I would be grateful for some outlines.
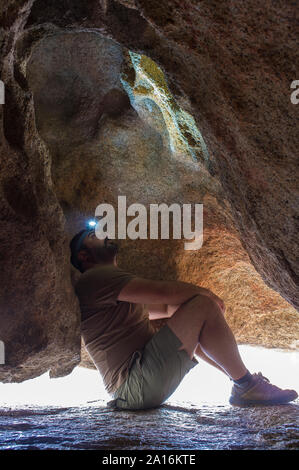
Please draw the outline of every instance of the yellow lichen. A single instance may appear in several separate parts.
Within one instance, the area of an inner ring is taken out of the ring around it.
[[[170,142],[170,147],[174,155],[190,157],[194,160],[206,160],[208,157],[208,153],[201,135],[192,116],[181,108],[176,102],[169,89],[163,72],[153,60],[145,56],[131,52],[127,57],[132,61],[128,68],[133,67],[135,71],[135,80],[128,79],[129,75],[128,70],[123,74],[122,79],[123,84],[129,95],[133,106],[138,106],[141,100],[148,99],[153,100],[159,108],[162,114],[168,131]]]

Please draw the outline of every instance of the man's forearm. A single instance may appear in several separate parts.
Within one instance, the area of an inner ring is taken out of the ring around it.
[[[167,307],[167,317],[170,318],[180,306],[181,304],[172,305],[173,304],[165,306]]]
[[[168,317],[172,316],[173,313],[177,310],[180,305],[190,299],[196,295],[205,295],[209,297],[216,302],[224,314],[226,308],[224,303],[222,299],[220,298],[210,290],[206,288],[197,286],[192,284],[182,282],[178,281],[179,286],[178,287],[179,291],[175,294],[176,302],[169,304],[167,309],[169,314]],[[178,302],[176,299],[181,298],[182,300]]]
[[[165,318],[170,318],[176,311],[181,305],[181,304],[148,304],[150,305],[146,305],[150,320],[153,320]],[[200,288],[202,294],[206,293],[207,289]]]
[[[173,289],[172,302],[168,304],[169,309],[172,313],[183,303],[190,299],[196,295],[207,295],[212,294],[210,290],[193,284],[181,281],[173,281]]]
[[[180,304],[175,305],[159,304],[150,304],[146,306],[149,315],[149,319],[152,320],[160,319],[165,318],[170,318],[173,314],[180,306]]]
[[[154,304],[180,305],[193,297],[197,295],[205,295],[210,297],[220,304],[223,303],[219,298],[208,289],[189,283],[181,281],[158,281],[141,278],[136,277],[126,284],[118,295],[118,300],[127,302],[147,304],[149,305]]]
[[[190,298],[197,294],[207,294],[208,290],[191,284],[179,281],[170,281],[178,285],[178,289],[180,289],[180,295],[179,300],[181,301],[174,304],[157,304],[155,303],[146,305],[149,315],[150,319],[170,318],[180,305]]]
[[[146,307],[147,311],[149,315],[149,319],[151,320],[155,320],[163,318],[168,317],[167,309],[167,305],[165,304],[147,304]]]

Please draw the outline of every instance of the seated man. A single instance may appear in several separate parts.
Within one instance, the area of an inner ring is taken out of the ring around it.
[[[240,356],[234,336],[224,318],[225,307],[223,301],[209,290],[189,283],[177,281],[157,281],[142,278],[118,268],[116,258],[118,248],[117,244],[108,239],[102,240],[96,237],[94,229],[80,231],[70,242],[72,264],[83,274],[76,284],[75,289],[79,299],[82,316],[82,334],[86,348],[103,379],[106,389],[114,398],[107,404],[118,409],[144,409],[159,406],[173,393],[183,378],[198,362],[194,355],[200,357],[226,374],[234,382],[230,399],[230,404],[239,406],[260,404],[269,405],[287,403],[299,397],[294,390],[283,390],[271,384],[261,373],[251,374],[247,369]],[[156,333],[149,320],[163,317],[169,318],[166,324]]]

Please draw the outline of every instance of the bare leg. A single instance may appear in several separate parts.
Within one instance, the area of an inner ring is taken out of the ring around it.
[[[223,373],[227,375],[227,373],[216,363],[205,354],[202,350],[200,344],[198,344],[195,350],[195,355],[203,360],[207,363],[211,365],[219,370]],[[168,305],[168,313],[170,313],[170,314],[169,318],[176,312],[181,305],[182,304],[178,304],[176,305]],[[221,313],[223,314],[223,312],[221,309]]]
[[[202,359],[203,360],[207,363],[211,365],[219,370],[226,375],[227,375],[226,371],[221,368],[223,367],[220,366],[207,356],[202,350],[200,345],[199,343],[195,350],[195,355]]]
[[[247,370],[240,356],[236,342],[233,334],[225,320],[217,303],[208,297],[203,295],[197,295],[180,306],[168,321],[167,324],[181,341],[182,345],[180,349],[185,349],[192,359],[199,344],[202,351],[205,355],[227,373],[232,379],[236,380],[245,375]]]

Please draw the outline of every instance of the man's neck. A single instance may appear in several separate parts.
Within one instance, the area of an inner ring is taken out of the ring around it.
[[[85,267],[85,271],[86,271],[93,268],[103,266],[117,266],[117,261],[115,257],[113,261],[114,262],[104,263],[90,263],[86,266]]]

